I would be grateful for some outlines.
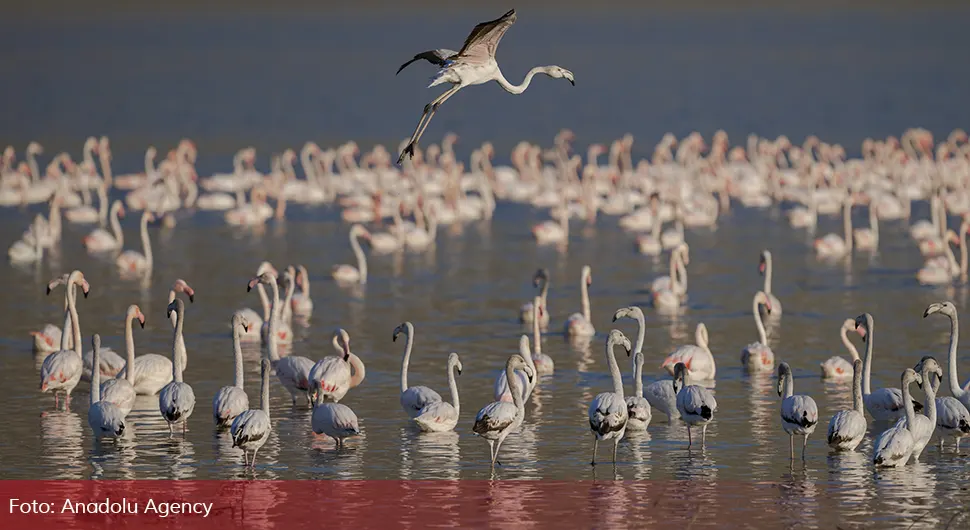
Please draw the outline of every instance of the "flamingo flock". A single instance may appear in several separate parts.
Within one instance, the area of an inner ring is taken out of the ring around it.
[[[329,274],[341,287],[367,283],[369,255],[432,251],[439,226],[490,221],[502,203],[527,203],[551,218],[528,229],[537,244],[568,250],[572,220],[592,225],[600,215],[616,218],[618,229],[630,234],[631,254],[668,255],[670,272],[648,283],[652,308],[632,306],[616,309],[612,321],[635,320],[638,326],[635,342],[616,329],[605,333],[606,359],[613,385],[587,404],[595,465],[599,441],[613,441],[612,462],[617,462],[619,444],[628,432],[649,430],[655,412],[684,424],[691,449],[698,429],[702,448],[719,407],[713,390],[719,359],[705,323],[697,324],[694,342],[659,357],[665,378],[643,387],[645,309],[676,314],[688,303],[689,234],[717,226],[719,216],[735,204],[752,209],[782,204],[792,229],[814,232],[820,216],[842,216],[843,232],[817,238],[809,245],[820,261],[842,260],[879,250],[879,223],[909,222],[913,200],[929,201],[931,218],[912,223],[908,234],[927,260],[915,278],[926,285],[966,281],[970,211],[970,141],[959,129],[937,145],[928,131],[913,128],[897,138],[863,141],[861,159],[847,159],[844,148],[811,137],[798,147],[782,136],[773,140],[749,136],[746,147],[730,146],[726,132],[717,131],[709,146],[697,132],[679,140],[667,134],[653,150],[652,158],[632,164],[633,135],[589,148],[585,162],[572,151],[573,132],[561,130],[549,149],[523,142],[512,149],[510,166],[492,166],[492,144],[473,149],[468,172],[453,149],[459,138],[452,134],[423,150],[409,142],[403,167],[394,167],[388,150],[378,145],[362,156],[355,142],[324,151],[313,143],[274,156],[270,173],[255,169],[256,149],[243,148],[234,156],[232,172],[200,178],[196,170],[197,147],[184,139],[156,167],[154,146],[146,151],[145,173],[113,176],[108,138],[86,140],[80,164],[64,153],[54,156],[42,177],[36,160],[44,149],[32,142],[20,164],[8,148],[0,165],[0,195],[8,205],[48,204],[47,216],[39,214],[7,254],[16,265],[42,262],[47,251],[60,245],[62,223],[99,225],[82,239],[87,252],[112,257],[121,278],[147,277],[155,266],[148,226],[158,221],[172,228],[187,217],[221,211],[226,223],[248,230],[286,217],[286,202],[336,206],[348,228],[348,243],[357,263],[332,266]],[[292,356],[293,319],[313,314],[309,268],[298,264],[279,269],[264,261],[240,293],[257,291],[262,311],[239,309],[228,317],[234,357],[232,380],[212,397],[212,420],[217,429],[227,429],[250,467],[274,428],[268,405],[273,379],[289,393],[293,406],[312,407],[309,431],[332,438],[338,448],[363,431],[347,396],[365,381],[366,369],[345,329],[334,331],[332,355]],[[40,391],[54,394],[54,406],[70,406],[70,395],[82,381],[91,383],[89,423],[98,439],[131,436],[124,423],[137,395],[158,396],[159,412],[174,433],[192,425],[196,403],[184,330],[195,291],[182,279],[173,283],[165,313],[172,323],[172,357],[135,352],[133,322],[144,327],[145,313],[134,303],[125,312],[125,357],[102,345],[96,333],[86,354],[79,319],[77,288],[86,296],[91,288],[82,271],[75,270],[48,283],[48,293],[64,285],[64,325],[48,324],[32,334],[34,351],[42,356]],[[901,374],[900,388],[871,388],[875,318],[870,314],[846,315],[839,334],[851,358],[833,357],[820,364],[822,378],[851,381],[852,408],[838,412],[829,422],[826,440],[832,451],[856,451],[869,429],[866,417],[895,423],[874,440],[871,462],[876,466],[901,466],[919,459],[934,435],[957,445],[970,433],[970,389],[957,379],[958,316],[952,302],[927,306],[924,316],[942,314],[951,320],[951,342],[947,364],[926,356]],[[546,377],[557,377],[554,356],[542,351],[541,336],[557,328],[570,340],[589,343],[598,337],[592,315],[593,263],[581,267],[579,307],[554,328],[549,305],[550,274],[540,267],[531,278],[537,292],[531,300],[510,311],[524,327],[516,352],[495,370],[494,401],[484,406],[467,425],[490,446],[490,464],[498,465],[503,441],[519,432],[530,397]],[[770,249],[755,249],[764,283],[753,293],[750,309],[758,339],[742,348],[736,362],[745,372],[776,377],[781,428],[790,436],[790,458],[794,460],[794,436],[802,436],[802,457],[821,419],[813,397],[794,392],[793,366],[770,348],[770,332],[782,320],[782,302],[772,290],[776,279]],[[404,338],[399,400],[406,420],[425,433],[463,429],[458,386],[463,369],[461,356],[455,351],[442,360],[451,402],[429,386],[409,386],[408,370],[416,338],[416,325],[406,321],[392,331],[393,340]],[[245,343],[262,346],[259,408],[248,397],[240,351]],[[140,247],[125,246],[120,219],[139,211]],[[634,394],[625,393],[619,359],[630,360]],[[869,227],[854,229],[851,216],[855,207],[866,207]],[[927,399],[920,403],[911,396],[912,382],[922,387]],[[862,356],[848,336],[857,334],[866,341]],[[951,230],[949,216],[959,217],[959,230]],[[295,161],[302,163],[303,180],[296,177]],[[944,379],[949,397],[938,394]]]

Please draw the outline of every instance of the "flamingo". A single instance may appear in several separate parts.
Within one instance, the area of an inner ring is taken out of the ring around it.
[[[40,392],[53,392],[55,397],[55,408],[57,404],[57,393],[62,390],[65,394],[65,406],[70,407],[70,395],[80,380],[83,369],[81,346],[81,336],[76,305],[76,295],[74,286],[80,284],[86,296],[88,291],[87,284],[82,271],[76,270],[70,273],[66,286],[68,301],[68,307],[65,313],[65,322],[61,337],[61,349],[45,357],[41,369]],[[68,338],[73,333],[73,350],[69,349]]]
[[[194,409],[196,401],[192,387],[183,381],[182,374],[183,370],[182,359],[187,357],[187,352],[178,350],[184,350],[184,343],[178,339],[183,335],[184,317],[184,302],[178,298],[173,302],[169,304],[167,310],[167,318],[172,312],[176,314],[177,322],[173,338],[172,363],[172,381],[165,385],[159,392],[159,409],[163,418],[168,422],[170,433],[172,432],[174,424],[181,423],[184,436],[188,420]]]
[[[220,388],[213,400],[213,417],[216,425],[221,427],[232,426],[236,417],[249,410],[249,399],[244,387],[244,370],[241,347],[241,335],[246,332],[249,325],[241,315],[234,313],[231,320],[234,360],[234,383]],[[244,453],[249,450],[244,449]]]
[[[417,417],[422,409],[429,404],[442,401],[441,396],[434,390],[426,386],[408,386],[408,368],[414,340],[414,328],[412,322],[406,321],[395,328],[391,340],[395,342],[402,333],[406,335],[405,351],[402,359],[400,404],[411,419]]]
[[[865,313],[855,318],[856,328],[863,327],[866,345],[866,349],[864,357],[863,390],[864,403],[867,410],[874,419],[882,421],[896,420],[906,413],[905,400],[900,389],[892,388],[882,388],[872,392],[870,386],[871,366],[873,350],[873,332],[874,322],[871,314]],[[920,412],[923,407],[919,402],[911,401],[915,412]]]
[[[629,357],[632,347],[630,341],[618,330],[610,330],[606,345],[606,357],[611,374],[614,388],[613,392],[606,392],[598,394],[590,404],[588,410],[589,424],[594,436],[593,454],[591,465],[595,465],[596,449],[600,440],[614,440],[613,457],[613,463],[616,464],[616,454],[619,441],[624,437],[628,420],[628,411],[623,389],[622,378],[613,349],[615,345],[622,345]]]
[[[547,328],[549,323],[549,315],[547,305],[547,298],[549,287],[549,273],[547,269],[542,268],[537,270],[533,277],[533,285],[541,290],[539,296],[541,300],[541,307],[543,310],[540,315],[540,327],[543,329]],[[533,300],[522,305],[520,309],[520,323],[531,326],[534,315]]]
[[[458,353],[450,352],[447,363],[449,388],[452,396],[452,403],[437,401],[430,403],[422,408],[417,416],[412,418],[423,432],[445,432],[452,431],[457,424],[459,418],[460,408],[459,397],[455,374],[461,375],[462,366]]]
[[[905,413],[904,420],[897,423],[892,427],[883,432],[873,442],[873,464],[877,467],[897,467],[905,465],[910,459],[915,445],[915,439],[908,426],[915,424],[916,415],[908,386],[914,382],[922,383],[922,377],[911,368],[907,368],[901,376],[902,400],[904,404]]]
[[[346,283],[353,283],[366,284],[367,280],[367,262],[366,257],[357,239],[359,236],[369,240],[371,236],[370,232],[365,228],[358,224],[354,224],[350,230],[350,240],[351,246],[357,260],[357,267],[350,265],[343,264],[334,266],[332,270],[332,277],[339,282]]]
[[[706,431],[708,424],[712,421],[717,408],[717,403],[712,393],[705,387],[690,384],[687,368],[683,363],[677,363],[674,370],[674,388],[677,398],[677,408],[687,425],[689,443],[688,449],[692,446],[691,427],[695,425],[701,425],[702,431],[702,448],[706,442]]]
[[[258,450],[266,443],[272,430],[270,418],[269,389],[272,366],[270,359],[263,357],[261,361],[261,382],[260,409],[247,409],[239,413],[231,422],[230,432],[232,437],[233,447],[238,447],[244,451],[244,461],[247,466],[254,467]],[[251,462],[247,457],[250,450],[253,454]],[[242,391],[241,384],[236,388]],[[237,368],[237,377],[241,370]],[[238,352],[238,338],[236,344]],[[248,406],[248,397],[245,402]]]
[[[852,330],[864,337],[864,328],[856,328],[854,319],[846,319],[843,323],[840,329],[840,336],[843,343],[851,356],[852,361],[846,361],[843,357],[837,356],[831,357],[820,364],[823,379],[834,380],[842,380],[853,378],[852,362],[861,358],[855,346],[849,340],[847,333]]]
[[[959,339],[959,327],[956,307],[949,300],[941,303],[930,304],[924,312],[924,318],[932,314],[938,313],[950,317],[950,337],[948,357],[947,382],[948,389],[953,397],[948,396],[937,398],[938,420],[937,425],[941,435],[940,442],[942,447],[944,434],[955,438],[956,447],[958,451],[961,438],[970,434],[970,422],[967,410],[970,403],[970,393],[960,386],[957,371],[957,347]]]
[[[862,391],[862,382],[863,364],[861,359],[855,358],[852,365],[853,369],[853,404],[851,409],[840,411],[833,416],[829,424],[827,434],[827,442],[832,448],[842,451],[854,451],[864,438],[867,430],[867,422],[865,418]]]
[[[759,341],[749,344],[742,349],[741,362],[744,367],[749,371],[754,372],[764,372],[773,370],[774,358],[774,353],[768,345],[767,334],[761,316],[759,309],[759,304],[763,304],[770,315],[772,308],[771,301],[763,291],[758,291],[754,297],[752,310],[759,336]]]
[[[334,341],[342,347],[342,354],[338,356],[328,356],[314,364],[311,368],[309,374],[309,382],[311,398],[314,403],[330,400],[338,403],[350,389],[360,385],[365,377],[365,368],[360,358],[350,351],[350,336],[344,329],[337,329],[334,334]]]
[[[313,310],[313,302],[310,295],[310,281],[308,272],[304,265],[298,265],[297,270],[296,283],[300,290],[294,293],[291,302],[293,314],[302,316],[309,316]]]
[[[110,209],[109,218],[111,233],[103,228],[99,228],[94,230],[82,239],[82,241],[88,252],[93,253],[105,252],[117,250],[123,248],[124,238],[119,219],[125,216],[125,210],[122,201],[115,200]]]
[[[122,272],[133,273],[146,273],[151,271],[153,264],[153,258],[150,240],[147,229],[148,223],[155,219],[154,215],[150,212],[146,210],[142,215],[140,225],[141,238],[144,254],[131,250],[126,251],[119,255],[116,260],[116,264]]]
[[[137,395],[135,384],[135,370],[126,371],[125,377],[121,378],[115,376],[105,381],[100,385],[101,399],[106,402],[110,402],[120,409],[126,418],[134,406]],[[145,324],[145,317],[137,305],[131,304],[127,310],[125,320],[126,366],[133,366],[135,362],[135,353],[132,322],[137,319],[143,329]],[[102,370],[93,370],[92,373],[96,372],[100,374]],[[94,378],[92,375],[92,386]]]
[[[314,432],[318,434],[324,434],[333,438],[338,449],[342,448],[345,438],[359,435],[360,431],[356,414],[346,404],[327,402],[313,406],[311,425]]]
[[[591,313],[588,286],[592,284],[591,270],[590,266],[584,265],[581,272],[581,312],[570,315],[565,322],[565,332],[567,336],[578,337],[592,337],[595,333],[595,329],[591,322]]]
[[[771,308],[770,315],[775,318],[780,318],[782,314],[782,308],[781,303],[776,296],[772,294],[773,264],[772,255],[770,251],[766,249],[761,252],[759,267],[759,273],[764,274],[764,280],[763,291],[769,299],[771,303]]]
[[[669,374],[673,376],[673,368],[679,362],[684,363],[688,370],[691,380],[710,381],[715,379],[716,371],[716,364],[708,345],[708,332],[705,324],[699,323],[695,330],[695,338],[696,344],[690,344],[681,346],[667,356],[660,367],[666,369]]]
[[[96,438],[107,437],[119,437],[123,435],[126,429],[125,414],[111,402],[101,400],[100,393],[100,373],[95,370],[92,380],[92,386],[88,416],[88,423]],[[95,362],[100,361],[100,350],[101,342],[100,335],[94,334],[92,341]]]
[[[642,351],[636,351],[633,356],[634,395],[625,397],[628,414],[627,429],[631,431],[646,431],[652,418],[652,414],[649,402],[643,397],[642,368],[644,361],[644,356]]]
[[[498,456],[501,445],[509,434],[520,426],[524,418],[524,401],[522,396],[523,390],[520,386],[521,382],[515,374],[515,370],[521,370],[526,374],[527,382],[531,383],[535,376],[533,369],[527,364],[525,359],[520,354],[512,354],[506,363],[505,374],[511,391],[512,403],[501,401],[492,402],[481,409],[476,416],[473,428],[473,433],[485,439],[489,443],[491,463],[493,467],[498,461]]]
[[[647,400],[651,407],[659,410],[668,416],[669,422],[680,417],[676,402],[676,392],[674,391],[673,380],[661,380],[652,383],[643,389],[643,397]],[[613,323],[622,318],[634,319],[638,325],[637,338],[634,346],[635,352],[642,352],[645,336],[645,318],[641,308],[634,306],[618,309],[613,316]]]
[[[937,429],[938,417],[936,399],[936,394],[942,380],[943,372],[937,361],[932,356],[924,356],[914,369],[921,373],[922,385],[925,395],[924,409],[926,414],[916,414],[912,421],[908,418],[901,418],[897,423],[905,422],[914,439],[914,445],[912,453],[912,460],[916,462]]]
[[[802,456],[804,460],[808,436],[813,433],[818,424],[818,409],[814,399],[806,395],[794,394],[792,372],[788,363],[782,362],[778,368],[777,389],[779,396],[783,396],[781,411],[782,426],[790,437],[790,459],[794,460],[794,435],[803,435],[803,447]]]
[[[407,145],[402,151],[398,161],[400,165],[406,155],[413,158],[415,146],[441,104],[447,100],[464,87],[482,84],[494,80],[508,92],[512,94],[520,94],[526,90],[536,74],[542,73],[553,78],[564,78],[575,86],[573,73],[559,66],[543,66],[535,67],[529,71],[521,85],[513,85],[505,79],[495,59],[495,52],[503,35],[516,20],[516,14],[514,8],[498,19],[478,24],[466,39],[462,49],[456,53],[446,49],[430,50],[418,54],[399,68],[398,73],[414,61],[423,59],[441,68],[433,78],[429,88],[445,83],[452,83],[452,87],[427,105],[418,124]]]

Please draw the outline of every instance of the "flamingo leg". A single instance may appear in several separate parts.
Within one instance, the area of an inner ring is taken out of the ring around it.
[[[255,450],[254,448],[253,458],[252,458],[250,466],[254,468],[255,466],[256,456],[258,452],[258,448],[256,448]]]
[[[790,434],[790,460],[794,460],[794,455],[793,442],[794,434]]]
[[[493,465],[496,464],[500,466],[502,465],[500,461],[497,460],[497,459],[500,449],[501,446],[504,441],[504,436],[497,441],[495,449],[495,453],[493,459]]]
[[[806,434],[803,438],[803,442],[802,459],[805,460],[807,444],[808,434]]]
[[[703,449],[706,445],[706,432],[707,424],[702,425],[702,447]]]
[[[171,422],[168,422],[169,432],[170,430],[170,435],[171,437],[174,433],[173,426]]]
[[[248,458],[248,450],[247,452],[244,448],[244,467],[248,467],[249,463]]]
[[[405,155],[413,157],[414,147],[424,132],[440,105],[446,100],[456,93],[463,85],[456,85],[451,88],[440,95],[425,106],[422,116],[411,137],[408,144],[402,152],[398,160],[398,164],[402,163]]]
[[[593,453],[591,463],[592,466],[595,466],[595,459],[598,443],[598,438],[594,438]]]
[[[687,426],[689,444],[688,445],[688,449],[690,449],[692,444],[691,429],[689,423]]]
[[[53,394],[54,394],[55,402],[55,410],[57,409],[59,404],[58,399],[58,395],[57,391],[54,391]]]
[[[185,436],[186,432],[186,430],[187,420],[182,422],[182,431],[183,437]]]
[[[616,462],[616,458],[618,446],[618,444],[620,440],[619,438],[615,438],[614,440],[613,459],[613,463],[615,466]]]

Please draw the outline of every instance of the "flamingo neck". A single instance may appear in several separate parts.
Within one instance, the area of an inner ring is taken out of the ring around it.
[[[261,364],[261,384],[260,407],[268,418],[270,415],[270,402],[269,398],[271,363],[263,362]],[[239,387],[242,388],[242,384],[238,384]]]
[[[365,377],[365,367],[360,358],[351,352],[348,359],[353,372],[349,385],[351,389],[361,384]]]
[[[622,376],[613,350],[615,343],[613,340],[607,340],[606,354],[615,392],[620,397],[621,401],[624,397],[624,393],[622,381]]]
[[[783,398],[787,398],[793,396],[793,377],[790,371],[785,373],[783,381],[783,393],[782,391]]]
[[[278,319],[274,317],[279,309],[280,301],[278,287],[276,281],[270,282],[270,289],[272,293],[272,303],[270,307],[269,316],[268,335],[267,339],[268,343],[268,351],[271,362],[275,365],[280,360],[277,341]]]
[[[234,386],[240,389],[244,389],[244,370],[241,346],[240,332],[237,326],[234,326],[233,333],[234,370]]]
[[[409,322],[406,326],[406,341],[405,350],[402,362],[401,381],[401,393],[405,392],[408,388],[408,378],[407,380],[409,361],[413,345],[413,327]]]
[[[761,297],[756,295],[753,302],[753,315],[759,336],[760,343],[766,346],[768,343],[766,330],[759,312],[758,308]]]
[[[643,397],[642,367],[644,362],[642,351],[637,351],[634,355],[634,395],[637,397]]]
[[[100,401],[100,386],[101,382],[100,365],[100,346],[93,348],[93,358],[91,378],[90,404],[93,405]]]
[[[551,67],[545,66],[538,66],[531,69],[526,75],[521,84],[517,85],[511,84],[504,76],[500,69],[498,70],[496,80],[506,91],[512,94],[522,94],[529,86],[534,76],[539,73],[549,74]]]
[[[541,297],[535,297],[533,304],[533,350],[537,356],[541,354],[541,343],[540,318]]]
[[[853,375],[853,410],[864,415],[863,392],[862,390],[863,370],[854,370]]]
[[[923,385],[925,397],[924,406],[924,413],[933,425],[937,425],[937,413],[936,400],[937,388],[933,383],[933,378],[937,376],[936,372],[929,372],[924,369],[924,385]]]
[[[452,399],[452,404],[456,414],[460,414],[460,405],[459,396],[455,374],[456,363],[449,363],[448,368],[448,381]]]
[[[112,207],[110,217],[110,223],[113,234],[119,248],[123,247],[124,237],[119,218],[119,212],[122,204],[119,200]]]
[[[771,255],[767,254],[765,256],[765,266],[764,283],[763,290],[767,295],[771,294],[772,283],[772,279],[773,267]]]
[[[858,351],[854,344],[849,340],[847,332],[847,328],[843,326],[840,331],[840,335],[842,343],[848,351],[852,359],[855,360],[860,358]]]
[[[959,383],[957,368],[957,355],[959,336],[959,327],[957,313],[950,315],[950,336],[948,356],[948,377],[947,381],[950,393],[956,398],[959,399],[966,393]]]
[[[141,238],[147,265],[149,270],[151,270],[153,263],[153,257],[150,240],[147,228],[148,222],[148,216],[143,214],[141,222]]]
[[[133,327],[132,325],[133,317],[126,318],[125,333],[126,357],[126,379],[133,387],[135,382],[134,366],[135,358],[135,351],[133,335]]]
[[[516,407],[515,421],[518,422],[524,417],[524,406],[523,391],[519,377],[517,377],[512,367],[511,361],[506,364],[506,370],[505,374],[510,391],[514,406]]]
[[[177,309],[172,312],[176,314],[176,323],[173,340],[173,381],[181,383],[183,380],[183,358],[185,355],[183,342],[183,327],[184,315]]]
[[[873,351],[872,337],[873,335],[873,322],[871,318],[867,316],[866,331],[866,335],[865,339],[866,343],[866,349],[863,362],[864,362],[863,377],[863,395],[867,396],[871,395],[871,363]]]
[[[355,232],[350,239],[351,245],[357,261],[361,284],[365,284],[367,280],[367,262],[366,257],[357,239],[357,235]]]
[[[260,298],[261,304],[263,311],[263,316],[264,320],[268,322],[271,317],[271,302],[265,288],[261,282],[257,286],[257,290]]]
[[[851,211],[852,203],[851,199],[847,199],[843,209],[843,219],[844,237],[847,249],[851,252],[853,245]]]
[[[591,322],[591,312],[590,301],[588,291],[588,273],[584,272],[581,279],[581,291],[582,313],[587,322]]]

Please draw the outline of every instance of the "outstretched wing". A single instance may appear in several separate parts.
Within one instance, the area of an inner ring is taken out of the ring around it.
[[[497,46],[507,30],[516,20],[515,10],[512,9],[498,19],[477,24],[467,38],[457,56],[484,61],[490,57],[494,57]]]
[[[425,60],[434,65],[439,67],[443,67],[448,59],[458,54],[452,50],[444,49],[437,49],[435,50],[430,50],[417,54],[410,60],[401,65],[397,71],[396,74],[400,73],[403,69],[414,62],[421,60]]]

